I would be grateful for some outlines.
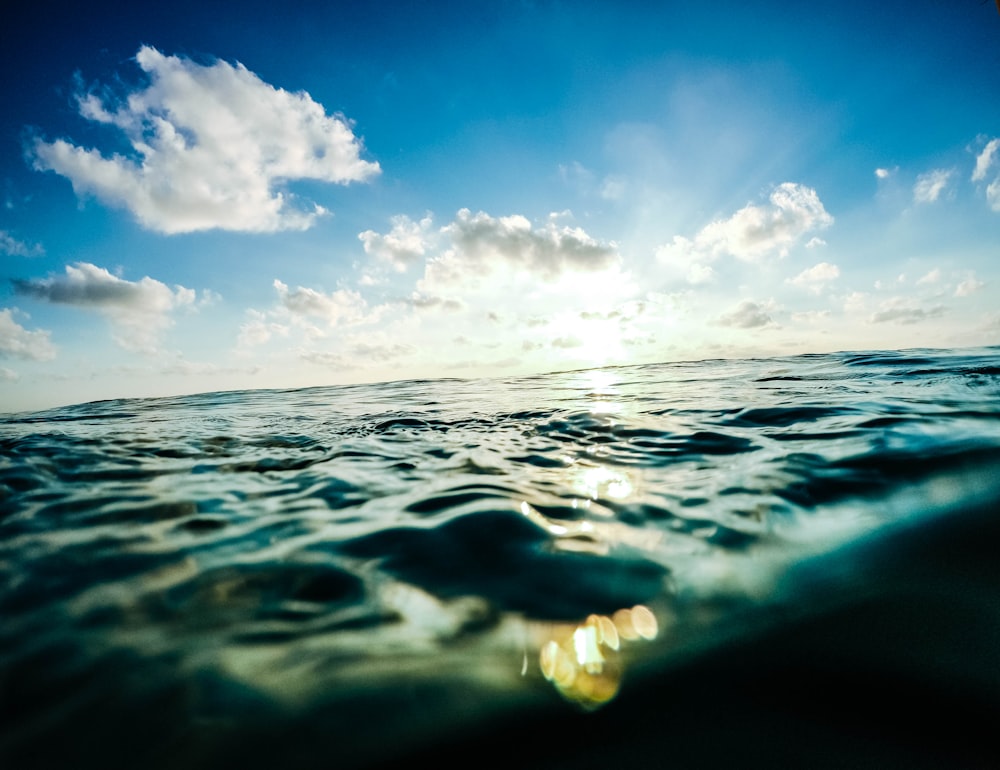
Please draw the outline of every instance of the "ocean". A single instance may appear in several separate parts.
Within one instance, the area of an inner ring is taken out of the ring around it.
[[[604,767],[626,766],[998,767],[993,733],[1000,707],[1000,348],[860,352],[603,368],[514,378],[432,380],[106,401],[0,418],[0,766],[7,768],[389,767],[432,762],[437,766]]]

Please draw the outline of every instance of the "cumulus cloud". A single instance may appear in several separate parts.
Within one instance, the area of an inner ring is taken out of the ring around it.
[[[364,252],[389,263],[399,272],[403,272],[412,264],[423,257],[429,245],[430,232],[433,221],[429,213],[422,219],[415,222],[403,214],[391,218],[392,227],[389,233],[380,234],[368,229],[357,236],[363,243]]]
[[[935,169],[919,176],[913,190],[914,202],[919,203],[932,203],[938,200],[942,194],[947,188],[954,173],[953,169]]]
[[[52,303],[71,305],[100,313],[111,321],[115,330],[114,339],[122,347],[133,352],[156,353],[161,333],[172,325],[171,312],[180,307],[193,305],[196,298],[196,291],[180,286],[170,287],[148,276],[136,282],[124,280],[93,264],[82,262],[65,267],[65,275],[39,279],[12,281],[17,294]]]
[[[942,276],[940,268],[934,268],[917,280],[915,284],[924,285],[937,283],[941,280]]]
[[[974,182],[979,182],[984,180],[990,170],[997,161],[997,153],[1000,148],[1000,138],[994,138],[986,144],[984,148],[977,157],[975,167],[970,180]]]
[[[837,265],[825,262],[821,262],[803,271],[796,276],[787,280],[787,282],[818,294],[826,285],[839,277],[840,271]]]
[[[291,196],[278,188],[288,181],[304,179],[343,184],[369,179],[380,172],[379,165],[361,159],[361,145],[346,117],[329,114],[305,92],[291,93],[267,84],[238,62],[235,66],[221,60],[206,66],[181,57],[163,55],[152,47],[141,47],[135,59],[150,83],[120,99],[91,92],[77,95],[79,111],[85,119],[120,130],[132,149],[129,156],[113,153],[109,158],[96,149],[86,149],[62,139],[50,142],[37,138],[31,149],[36,169],[53,171],[70,179],[77,194],[90,193],[108,204],[127,208],[144,227],[164,233],[181,233],[215,228],[259,232],[308,228],[324,210],[320,206],[294,207]]]
[[[657,251],[657,257],[663,262],[670,264],[686,264],[713,260],[724,253],[746,261],[758,261],[776,254],[782,256],[803,236],[815,230],[829,227],[835,220],[825,209],[815,190],[803,185],[787,182],[776,187],[769,197],[769,203],[761,205],[749,204],[726,219],[716,220],[707,225],[692,239],[676,235],[671,243],[661,246]]]
[[[878,167],[880,168],[876,168],[874,173],[877,178],[881,180],[887,179],[895,170],[883,167]]]
[[[15,311],[10,308],[0,309],[0,357],[42,361],[53,359],[57,352],[50,339],[50,332],[42,330],[29,331],[20,325],[14,318]]]
[[[966,279],[958,284],[953,296],[960,297],[968,296],[982,289],[985,284],[977,279],[974,274],[970,273]]]
[[[28,244],[17,239],[5,230],[0,230],[0,253],[12,256],[31,257],[38,256],[44,253],[42,246],[38,244]]]
[[[597,241],[580,228],[557,224],[552,218],[542,226],[533,226],[528,219],[520,215],[493,217],[481,211],[473,215],[469,209],[461,209],[451,224],[441,230],[453,243],[453,255],[462,261],[463,271],[488,269],[492,262],[499,261],[526,270],[543,278],[552,279],[567,271],[595,271],[609,267],[619,261],[614,247]]]
[[[331,329],[349,327],[377,321],[385,307],[370,308],[365,299],[356,291],[348,289],[339,289],[332,292],[325,292],[302,286],[292,289],[278,278],[272,284],[277,294],[277,305],[264,311],[253,309],[247,310],[247,320],[241,325],[237,340],[237,350],[245,354],[249,349],[266,344],[276,339],[287,339],[315,341],[329,338]]]
[[[773,324],[773,320],[769,314],[770,303],[759,303],[748,300],[742,300],[734,310],[719,317],[716,322],[718,325],[735,328],[748,329],[765,327]]]
[[[939,305],[927,309],[914,305],[911,301],[899,298],[892,298],[882,303],[879,310],[870,316],[869,322],[874,324],[893,322],[906,325],[913,324],[939,317],[948,311],[945,306]]]
[[[273,285],[278,294],[280,304],[294,315],[321,319],[331,326],[356,323],[364,319],[368,305],[358,292],[342,289],[329,293],[320,292],[313,289],[299,286],[293,291],[280,280],[275,279]]]
[[[237,347],[243,349],[263,345],[276,336],[287,337],[290,331],[290,326],[274,320],[265,313],[251,309],[246,312],[250,319],[241,325],[237,341]]]

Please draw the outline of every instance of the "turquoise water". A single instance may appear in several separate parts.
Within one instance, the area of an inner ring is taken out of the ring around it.
[[[289,767],[361,766],[404,759],[411,752],[514,717],[569,719],[583,731],[603,713],[629,709],[630,692],[661,672],[684,667],[705,649],[809,608],[814,584],[852,586],[852,562],[830,556],[898,527],[934,522],[1000,497],[1000,350],[851,353],[610,368],[509,379],[419,381],[281,391],[244,391],[160,399],[107,401],[0,419],[0,755],[5,767],[220,767],[280,762]]]

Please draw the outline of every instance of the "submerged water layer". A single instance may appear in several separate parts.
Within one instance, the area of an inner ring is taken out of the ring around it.
[[[841,354],[626,367],[500,380],[443,380],[103,402],[2,419],[0,452],[0,754],[18,767],[48,766],[114,751],[123,766],[226,766],[238,746],[256,746],[260,735],[297,734],[289,766],[310,766],[312,733],[335,734],[340,766],[388,760],[434,736],[511,713],[531,714],[559,699],[591,711],[609,702],[645,672],[781,613],[801,611],[811,600],[795,566],[875,533],[997,499],[1000,476],[1000,352],[986,351]],[[826,580],[846,582],[827,561]]]

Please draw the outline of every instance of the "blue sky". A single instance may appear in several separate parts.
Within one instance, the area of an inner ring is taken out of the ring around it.
[[[0,41],[4,106],[0,123],[0,412],[110,398],[444,376],[493,376],[614,364],[855,349],[1000,344],[1000,16],[994,3],[966,0],[817,3],[566,3],[537,1],[468,3],[175,3],[160,8],[121,3],[39,4],[6,14]]]

